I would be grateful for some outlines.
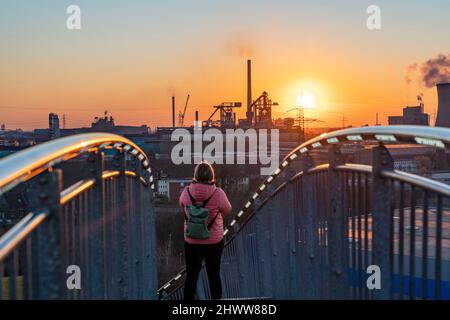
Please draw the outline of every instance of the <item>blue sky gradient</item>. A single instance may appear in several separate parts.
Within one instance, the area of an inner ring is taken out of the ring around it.
[[[245,101],[245,60],[250,57],[254,60],[255,94],[266,89],[281,106],[274,114],[284,117],[297,92],[305,89],[314,92],[319,105],[314,115],[325,119],[327,126],[339,123],[338,116],[345,113],[353,125],[368,123],[367,114],[378,108],[383,116],[399,113],[404,105],[414,103],[417,92],[423,92],[432,112],[436,105],[435,91],[416,84],[406,85],[404,79],[407,66],[450,51],[450,1],[361,0],[323,1],[283,0],[216,1],[196,0],[187,1],[49,0],[31,1],[19,0],[1,0],[0,8],[0,110],[4,115],[2,121],[10,127],[33,127],[46,125],[46,112],[67,113],[70,126],[88,125],[90,120],[105,109],[111,110],[120,123],[163,125],[170,123],[169,108],[171,94],[176,94],[181,104],[187,94],[191,92],[193,105],[206,117],[212,105],[225,101]],[[80,5],[82,12],[82,31],[69,31],[66,27],[66,8],[72,4]],[[381,7],[382,31],[369,31],[366,27],[366,8],[373,3]],[[186,118],[192,121],[193,111]],[[3,112],[12,109],[20,112]]]

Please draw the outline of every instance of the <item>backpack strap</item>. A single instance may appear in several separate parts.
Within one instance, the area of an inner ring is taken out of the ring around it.
[[[197,205],[194,203],[196,203],[195,199],[190,192],[189,187],[187,187],[187,191],[192,204],[195,205]],[[189,218],[186,212],[186,209],[183,210],[184,214],[185,221],[188,221],[189,219]]]
[[[212,193],[210,197],[203,201],[202,205],[201,206],[201,207],[205,207],[207,204],[211,199],[213,197],[217,190],[217,189],[216,187],[213,193]]]
[[[216,220],[219,214],[219,211],[218,211],[213,219],[208,225],[208,227],[207,225],[208,231],[212,226]]]
[[[193,205],[197,206],[196,205],[196,201],[194,197],[192,195],[190,191],[189,187],[187,187],[187,191],[192,204]]]
[[[210,229],[216,220],[219,214],[219,211],[218,211],[215,216],[212,220],[208,225],[207,228]],[[203,207],[206,206],[206,205],[212,197],[213,197],[217,190],[217,188],[215,188],[215,189],[211,196],[202,203]]]

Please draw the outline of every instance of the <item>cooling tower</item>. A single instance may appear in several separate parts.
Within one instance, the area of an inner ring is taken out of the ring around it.
[[[438,98],[438,111],[435,126],[442,127],[450,127],[450,83],[444,83],[440,84],[437,84]]]

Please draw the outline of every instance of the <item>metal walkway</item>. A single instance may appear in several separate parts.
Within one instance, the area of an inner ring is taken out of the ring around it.
[[[267,299],[450,299],[450,186],[424,177],[395,170],[393,161],[386,144],[410,144],[430,146],[444,156],[450,145],[450,129],[409,126],[350,128],[322,135],[297,147],[281,162],[280,167],[261,184],[224,231],[226,243],[222,264],[224,299],[245,299],[256,297]],[[107,134],[86,134],[56,140],[30,148],[0,160],[0,195],[12,194],[24,186],[29,199],[26,209],[27,215],[0,237],[0,299],[182,299],[183,282],[185,274],[183,270],[157,290],[156,257],[153,193],[154,182],[148,158],[138,146],[123,137]],[[350,162],[343,150],[349,146],[360,145],[372,148],[371,165]],[[67,288],[68,266],[79,266],[83,274],[79,292]],[[200,299],[209,299],[206,273],[202,270],[197,292]],[[70,159],[82,168],[80,176],[74,176],[67,164]],[[327,155],[328,163],[316,165],[314,161],[318,154]],[[370,276],[379,270],[379,283]]]

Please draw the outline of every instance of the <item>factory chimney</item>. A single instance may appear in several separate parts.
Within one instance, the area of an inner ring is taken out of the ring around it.
[[[199,126],[199,111],[197,111],[199,110],[195,111],[195,128],[198,128]]]
[[[252,106],[252,79],[251,60],[248,60],[247,63],[247,114],[246,114],[249,125],[251,125],[253,121],[253,114],[251,106]]]
[[[446,127],[450,128],[450,83],[443,83],[437,84],[438,98],[438,111],[435,126],[442,127]]]
[[[172,127],[175,128],[175,96],[172,96]]]

